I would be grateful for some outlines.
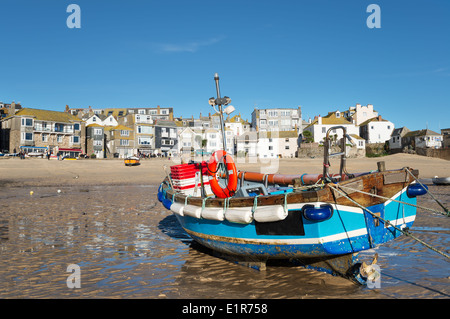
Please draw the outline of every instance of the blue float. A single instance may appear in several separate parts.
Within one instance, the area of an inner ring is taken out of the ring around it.
[[[412,198],[418,196],[426,194],[428,191],[428,187],[425,185],[423,185],[416,183],[408,186],[407,191],[407,193],[408,197]]]
[[[172,201],[168,199],[164,198],[162,201],[163,206],[167,209],[170,210],[172,203]]]
[[[158,189],[157,197],[160,202],[162,202],[164,198],[164,194],[162,190],[162,184],[161,184]]]
[[[320,205],[319,207],[311,205],[305,205],[303,208],[303,214],[305,218],[311,221],[324,221],[330,218],[332,218],[331,217],[333,213],[333,209],[331,205]]]

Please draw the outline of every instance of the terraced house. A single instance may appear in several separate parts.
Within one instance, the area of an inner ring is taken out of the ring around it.
[[[11,152],[15,152],[23,151],[32,155],[37,155],[45,153],[49,150],[55,155],[76,157],[83,152],[84,138],[84,122],[80,119],[67,112],[60,112],[29,108],[22,108],[15,113],[10,115],[2,120],[1,131],[3,147]]]

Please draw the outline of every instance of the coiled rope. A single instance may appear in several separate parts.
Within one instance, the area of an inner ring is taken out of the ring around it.
[[[382,218],[382,217],[378,216],[365,207],[358,203],[347,195],[344,191],[340,190],[339,188],[343,187],[342,185],[334,184],[327,184],[334,189],[343,196],[345,197],[371,215],[375,218],[379,219],[380,220],[387,225],[392,227],[407,236],[410,237],[430,249],[442,255],[448,259],[450,259],[450,256],[426,243],[413,235],[411,233],[399,228],[394,225],[389,221]],[[367,193],[367,194],[371,195],[375,195],[373,194]]]

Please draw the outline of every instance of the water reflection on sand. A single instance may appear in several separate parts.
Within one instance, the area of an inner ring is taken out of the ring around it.
[[[175,217],[165,210],[156,199],[156,186],[117,186],[4,188],[0,194],[0,293],[0,298],[329,298],[448,298],[450,294],[450,267],[445,259],[409,238],[403,238],[365,253],[368,259],[376,252],[380,255],[380,264],[382,275],[381,289],[370,289],[358,286],[344,279],[305,269],[275,263],[262,272],[242,267],[215,257],[193,243],[179,225]],[[445,251],[449,245],[450,231],[450,219],[438,214],[421,212],[416,221],[416,235],[437,248]],[[70,289],[66,285],[68,264],[80,265],[81,289]],[[448,207],[450,187],[432,187]],[[423,200],[422,205],[439,208],[429,199]]]

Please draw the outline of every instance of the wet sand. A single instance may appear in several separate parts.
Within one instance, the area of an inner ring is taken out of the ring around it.
[[[22,160],[12,158],[0,160],[0,298],[120,298],[217,299],[293,299],[348,298],[380,299],[393,298],[450,298],[450,266],[445,258],[409,238],[403,237],[364,253],[368,261],[377,251],[381,270],[381,289],[374,289],[358,286],[345,279],[314,271],[275,263],[262,272],[240,266],[212,256],[208,252],[194,244],[181,228],[173,215],[162,207],[156,198],[158,184],[165,175],[162,165],[171,166],[173,162],[166,160],[144,160],[138,167],[125,167],[121,160],[50,161],[39,159]],[[419,169],[421,178],[430,178],[436,175],[450,176],[450,161],[400,154],[382,158],[361,160],[349,159],[348,166],[350,171],[363,171],[376,169],[376,161],[384,160],[388,169],[408,166]],[[435,247],[448,253],[450,234],[450,222],[447,217],[434,213],[419,211],[413,230],[416,236]],[[293,168],[298,172],[320,173],[320,160],[304,160],[286,159],[279,162],[281,173],[292,173]],[[70,274],[67,270],[69,264],[80,265],[81,288],[68,288],[66,280]],[[450,186],[431,186],[430,190],[448,207],[450,203]],[[419,205],[439,209],[436,203],[426,195],[419,199]],[[256,168],[253,163],[237,166],[242,169]]]

